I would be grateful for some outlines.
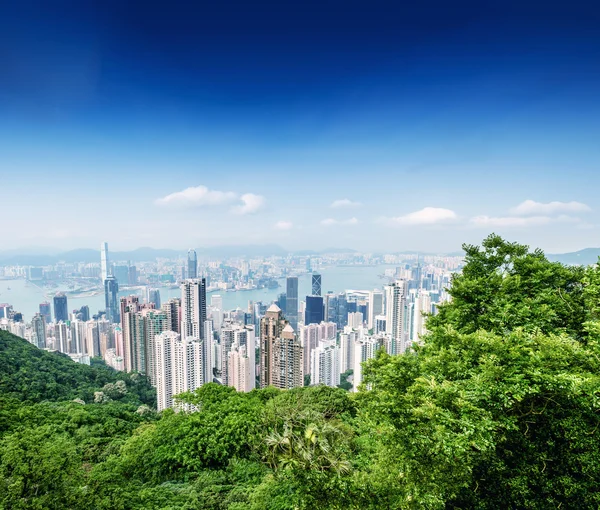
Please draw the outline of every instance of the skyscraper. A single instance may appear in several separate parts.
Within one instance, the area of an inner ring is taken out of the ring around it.
[[[32,343],[37,347],[41,349],[46,348],[46,326],[44,317],[41,313],[36,313],[32,320],[32,331],[33,329]]]
[[[313,324],[319,324],[324,321],[324,312],[323,297],[316,295],[312,296],[306,296],[306,307],[304,315],[304,322],[306,325]]]
[[[49,302],[44,302],[39,304],[39,310],[40,314],[44,317],[45,323],[48,324],[51,322],[51,306]]]
[[[273,339],[271,350],[271,371],[270,369],[271,380],[270,384],[275,387],[281,389],[290,389],[304,386],[303,353],[303,349],[291,325],[287,324],[282,331],[280,337]]]
[[[317,273],[313,273],[312,276],[312,295],[315,296],[321,296],[322,289],[321,274]]]
[[[156,385],[156,374],[157,370],[155,356],[155,345],[156,337],[162,333],[168,330],[168,317],[166,312],[162,310],[158,310],[150,308],[146,308],[138,312],[142,315],[144,323],[144,341],[146,373],[149,378],[152,385]]]
[[[161,308],[166,312],[167,316],[167,324],[168,322],[167,330],[175,332],[180,333],[181,329],[181,299],[177,298],[171,298],[168,302],[163,304]]]
[[[340,383],[340,349],[336,346],[335,339],[328,341],[321,341],[317,347],[311,353],[311,385],[323,384],[332,387],[337,387]]]
[[[260,322],[260,338],[261,346],[260,353],[261,365],[260,382],[261,388],[265,388],[271,384],[272,358],[272,345],[275,339],[280,336],[284,328],[288,323],[284,318],[280,308],[273,303],[267,310]]]
[[[188,249],[188,262],[187,275],[188,279],[193,279],[197,278],[197,255],[194,249]]]
[[[204,278],[199,279],[186,280],[182,283],[181,288],[182,295],[181,302],[181,333],[184,338],[193,337],[199,340],[204,340],[203,325],[207,318],[206,293],[206,283]]]
[[[90,316],[89,307],[86,305],[82,305],[81,309],[80,307],[79,313],[81,316],[81,320],[86,321],[90,320]]]
[[[150,303],[154,303],[156,309],[161,308],[161,302],[160,293],[159,289],[153,288],[148,288],[147,302]]]
[[[368,315],[368,329],[374,329],[375,325],[375,317],[383,313],[383,293],[378,290],[374,290],[369,292]]]
[[[286,317],[290,323],[293,329],[296,330],[298,323],[298,277],[288,277],[286,284]]]
[[[55,322],[57,323],[61,321],[66,322],[69,318],[68,310],[67,297],[64,293],[58,292],[53,298]]]
[[[407,348],[409,326],[408,321],[409,317],[407,304],[408,284],[407,280],[398,280],[385,288],[386,292],[386,332],[391,335],[391,350],[390,354],[394,355],[403,353]]]
[[[107,242],[101,242],[101,277],[103,283],[109,275],[109,268],[108,247]]]
[[[155,338],[154,356],[156,364],[157,409],[161,411],[167,408],[176,407],[173,397],[183,392],[193,391],[204,384],[203,364],[201,343],[197,340],[192,338],[182,339],[179,334],[172,332],[163,332]],[[189,406],[181,406],[185,409]]]
[[[112,323],[120,323],[120,318],[118,296],[119,287],[117,280],[114,276],[109,276],[104,279],[105,301],[105,307],[107,319]]]
[[[120,311],[121,327],[123,339],[123,349],[124,371],[129,372],[133,371],[142,372],[145,370],[145,361],[143,341],[144,341],[143,320],[137,313],[140,309],[139,298],[136,296],[129,296],[120,298]]]

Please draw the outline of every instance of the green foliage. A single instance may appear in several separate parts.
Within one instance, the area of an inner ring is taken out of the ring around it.
[[[343,374],[341,388],[311,386],[285,391],[269,388],[243,393],[212,383],[179,398],[180,411],[153,412],[154,393],[143,376],[116,373],[95,359],[92,367],[77,365],[65,356],[44,352],[4,332],[0,332],[0,509],[209,509],[228,510],[504,508],[600,508],[600,464],[598,453],[600,422],[600,268],[568,267],[548,261],[542,253],[491,235],[481,247],[467,246],[465,269],[453,278],[450,302],[441,306],[439,314],[428,319],[424,343],[405,355],[390,356],[381,351],[364,366],[364,387],[357,393],[348,393],[350,372]]]
[[[38,349],[26,341],[0,330],[0,395],[12,397],[22,401],[40,402],[46,400],[57,401],[79,398],[87,402],[93,401],[95,391],[99,391],[103,386],[121,381],[126,384],[126,392],[119,399],[125,402],[135,403],[140,402],[155,407],[155,394],[146,377],[136,374],[119,373],[99,362],[89,366],[74,363],[68,356],[58,353],[51,353]]]

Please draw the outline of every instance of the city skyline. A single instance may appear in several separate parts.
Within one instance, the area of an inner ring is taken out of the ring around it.
[[[597,245],[600,212],[595,206],[595,190],[600,184],[598,137],[600,130],[600,42],[595,35],[600,13],[592,3],[534,6],[508,2],[497,8],[437,2],[423,6],[347,3],[297,9],[269,2],[254,6],[191,6],[166,12],[153,6],[107,2],[95,6],[43,7],[31,12],[21,4],[1,6],[0,23],[7,53],[0,81],[0,177],[10,190],[0,205],[0,214],[20,219],[3,225],[3,249],[42,246],[65,249],[95,247],[108,238],[112,250],[126,250],[141,246],[172,247],[278,243],[290,250],[336,248],[454,252],[464,242],[477,243],[491,231],[555,254]],[[47,224],[39,219],[48,215],[58,220]],[[123,210],[136,211],[123,222]]]

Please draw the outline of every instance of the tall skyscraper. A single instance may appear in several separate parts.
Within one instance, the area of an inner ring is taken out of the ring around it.
[[[260,323],[260,337],[261,347],[260,351],[261,367],[260,382],[261,388],[265,388],[271,384],[272,356],[272,347],[274,340],[280,336],[283,330],[288,323],[284,318],[281,310],[277,305],[273,304],[267,310]]]
[[[68,310],[67,297],[64,293],[58,292],[53,298],[55,322],[57,323],[61,321],[66,322],[69,318]]]
[[[408,282],[405,280],[398,280],[385,288],[386,294],[386,332],[391,335],[391,350],[390,354],[394,355],[403,353],[407,348],[409,325],[409,318],[407,302],[408,290]]]
[[[379,315],[383,314],[383,293],[378,290],[374,290],[369,292],[368,313],[368,329],[374,329],[375,325],[375,317]]]
[[[149,378],[152,385],[156,386],[156,372],[157,370],[155,356],[155,345],[156,337],[162,333],[168,330],[168,317],[166,312],[162,310],[158,310],[150,308],[146,308],[138,312],[143,316],[145,360],[146,369],[145,373]]]
[[[333,322],[322,322],[318,324],[299,325],[298,337],[303,349],[304,371],[305,375],[311,373],[311,353],[319,344],[319,342],[324,341],[336,340],[337,332],[337,325]]]
[[[230,357],[232,350],[237,350],[238,356],[233,364],[237,363],[236,370],[240,369],[240,362],[243,366],[243,370],[248,370],[249,373],[255,374],[255,334],[253,325],[244,325],[230,323],[224,325],[221,331],[221,375],[223,384],[226,385],[237,387],[234,383],[235,375],[231,373],[230,369],[232,365]],[[249,386],[252,382],[252,390],[254,387],[254,375],[251,380],[244,379]],[[241,358],[248,358],[246,361]],[[248,390],[238,390],[241,391],[250,391]]]
[[[167,330],[179,333],[181,332],[181,299],[177,298],[172,298],[167,302],[163,304],[161,308],[166,312],[167,316],[167,321],[168,325]]]
[[[204,278],[199,279],[186,280],[182,283],[181,288],[182,295],[181,302],[181,333],[184,338],[193,337],[199,340],[204,340],[203,325],[207,318],[206,293],[206,283]]]
[[[298,325],[298,277],[288,277],[286,283],[286,317],[290,323],[293,329],[296,330]]]
[[[194,249],[188,249],[188,260],[187,275],[188,279],[197,279],[197,255]]]
[[[79,311],[79,313],[81,316],[81,320],[86,321],[90,320],[90,315],[89,306],[83,304]]]
[[[148,288],[147,301],[149,303],[154,303],[156,309],[161,308],[161,302],[160,293],[159,289],[153,288]]]
[[[155,347],[157,406],[158,411],[177,406],[173,397],[181,393],[195,390],[204,384],[202,349],[201,343],[197,339],[189,338],[183,339],[176,332],[163,332],[155,338]],[[180,406],[185,409],[189,406]]]
[[[306,306],[304,314],[304,325],[315,324],[319,324],[324,321],[324,312],[323,297],[316,295],[312,296],[306,296]]]
[[[129,372],[133,371],[140,372],[145,372],[145,358],[143,320],[138,314],[140,307],[138,296],[128,296],[120,298],[120,309],[121,327],[123,338],[123,349],[124,371]]]
[[[335,339],[328,341],[321,341],[317,347],[311,353],[311,385],[323,384],[332,387],[337,387],[340,383],[340,361],[339,357],[340,353],[339,347],[336,346]]]
[[[32,343],[37,347],[41,349],[46,348],[46,326],[44,317],[41,313],[36,313],[32,320]]]
[[[109,275],[110,271],[109,269],[108,246],[107,242],[101,242],[101,278],[103,283]]]
[[[67,328],[67,324],[63,322],[60,322],[55,325],[55,347],[59,352],[67,354],[69,353],[69,340],[68,335],[69,329]]]
[[[420,339],[427,331],[425,327],[426,318],[425,314],[431,313],[432,304],[430,294],[428,291],[420,290],[418,296],[415,300],[413,311],[413,316],[412,335],[411,342],[418,342]]]
[[[271,385],[280,389],[290,389],[304,386],[303,353],[303,349],[291,325],[287,324],[283,329],[280,336],[273,341],[271,349]]]
[[[322,289],[321,274],[317,273],[313,273],[311,278],[312,282],[312,295],[315,296],[321,296]]]
[[[51,306],[49,302],[44,302],[39,304],[39,310],[40,314],[44,317],[45,323],[48,324],[51,322]]]
[[[112,323],[120,323],[120,313],[118,297],[119,286],[117,280],[114,276],[107,276],[104,280],[105,302],[105,307],[107,319]]]

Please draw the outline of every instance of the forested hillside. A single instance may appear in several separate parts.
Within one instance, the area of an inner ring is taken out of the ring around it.
[[[153,394],[144,378],[76,364],[59,355],[42,352],[13,336],[0,332],[0,509],[218,509],[479,508],[598,508],[600,501],[600,269],[569,267],[548,260],[543,253],[490,236],[479,246],[466,246],[466,267],[452,280],[452,301],[428,321],[429,332],[422,345],[399,357],[381,353],[365,367],[365,387],[357,394],[326,387],[308,387],[284,392],[270,388],[244,394],[212,383],[182,398],[199,409],[194,413],[155,412],[149,408]]]

